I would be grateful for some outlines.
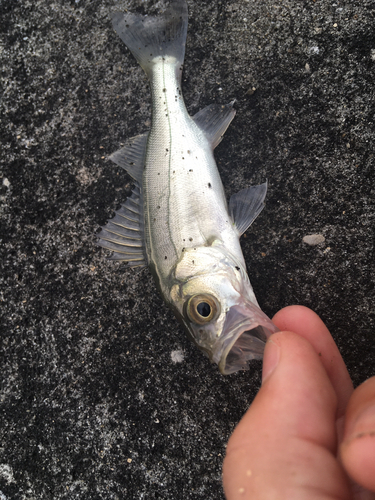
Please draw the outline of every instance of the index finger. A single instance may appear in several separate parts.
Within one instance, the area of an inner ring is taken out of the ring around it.
[[[343,417],[350,397],[353,391],[353,386],[347,369],[340,353],[328,329],[318,315],[306,307],[302,306],[288,306],[281,310],[274,316],[273,321],[281,331],[285,330],[292,331],[305,338],[313,347],[318,354],[336,393],[338,400],[337,419]]]

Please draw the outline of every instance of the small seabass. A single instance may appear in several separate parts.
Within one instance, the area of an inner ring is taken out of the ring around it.
[[[186,109],[181,90],[181,79],[185,48],[188,18],[186,1],[180,0],[171,3],[166,11],[157,17],[115,12],[112,17],[114,29],[133,54],[149,78],[152,96],[152,123],[150,131],[129,140],[125,146],[109,158],[125,170],[134,178],[135,186],[132,195],[99,234],[99,245],[113,251],[111,258],[126,261],[131,267],[148,266],[166,303],[171,307],[193,341],[219,368],[224,375],[248,368],[248,360],[262,358],[266,338],[278,329],[260,309],[249,281],[239,239],[261,211],[267,188],[266,184],[246,188],[231,197],[228,205],[213,153],[235,114],[232,103],[224,105],[212,104],[191,117]]]

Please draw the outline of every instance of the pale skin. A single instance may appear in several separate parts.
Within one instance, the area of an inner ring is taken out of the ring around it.
[[[375,376],[369,379],[354,390],[346,367],[337,347],[325,325],[315,313],[303,306],[290,306],[277,313],[273,320],[281,331],[271,336],[266,345],[263,366],[263,380],[261,389],[229,440],[223,470],[223,482],[227,500],[375,500],[375,460]]]

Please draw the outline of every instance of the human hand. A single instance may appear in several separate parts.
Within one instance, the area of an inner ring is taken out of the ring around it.
[[[272,335],[266,346],[263,365],[263,380],[261,389],[229,440],[223,471],[224,489],[228,500],[366,500],[375,499],[375,472],[375,377],[369,379],[354,391],[349,375],[338,349],[325,325],[315,313],[303,306],[290,306],[277,313],[273,320],[281,331]],[[371,491],[366,491],[359,484]]]

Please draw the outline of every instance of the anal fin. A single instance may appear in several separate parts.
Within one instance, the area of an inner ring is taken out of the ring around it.
[[[128,267],[143,267],[147,266],[144,238],[143,196],[137,181],[134,190],[133,188],[132,194],[116,213],[114,217],[104,226],[98,236],[99,238],[98,245],[113,252],[109,258],[112,260],[119,260],[128,262]]]
[[[234,101],[226,105],[212,104],[207,106],[194,115],[192,118],[196,124],[204,133],[211,144],[213,149],[220,143],[224,134],[234,117],[236,112],[233,108]]]

